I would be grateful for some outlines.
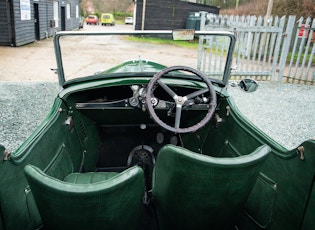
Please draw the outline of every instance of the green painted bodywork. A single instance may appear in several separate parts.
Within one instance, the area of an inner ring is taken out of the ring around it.
[[[165,68],[166,68],[166,66],[159,64],[155,62],[143,60],[139,59],[140,60],[134,60],[125,62],[117,66],[102,72],[102,74],[109,73],[114,73],[131,72],[135,73],[140,72],[158,72]]]
[[[24,167],[29,164],[35,165],[51,176],[62,179],[68,174],[83,171],[96,171],[98,161],[106,166],[124,166],[129,153],[133,146],[137,145],[137,139],[144,135],[150,140],[155,138],[154,130],[150,133],[142,133],[139,129],[130,127],[122,128],[107,128],[106,132],[100,131],[102,126],[106,127],[111,124],[137,124],[141,122],[154,125],[148,114],[139,110],[124,108],[117,108],[109,110],[87,110],[79,111],[75,109],[75,102],[88,100],[88,93],[109,87],[133,84],[146,84],[150,78],[141,77],[131,79],[122,77],[77,84],[70,86],[60,93],[54,104],[52,111],[42,124],[24,144],[5,161],[0,161],[0,173],[5,176],[0,177],[0,199],[1,208],[0,229],[32,229],[42,226],[42,222],[27,181],[24,175]],[[250,153],[263,144],[269,145],[272,149],[271,154],[262,167],[258,178],[244,208],[240,211],[240,216],[235,224],[241,229],[259,229],[264,226],[269,229],[310,229],[314,223],[313,213],[315,212],[314,207],[315,143],[311,140],[305,142],[300,145],[304,147],[304,160],[301,160],[295,149],[287,150],[271,139],[248,121],[237,109],[226,91],[217,89],[218,97],[220,101],[217,113],[224,121],[217,126],[212,120],[206,127],[196,132],[182,135],[182,141],[185,147],[191,151],[215,157],[234,157]],[[64,123],[70,116],[73,120],[74,127],[70,128]],[[168,79],[176,85],[181,84],[183,80]],[[186,85],[198,85],[198,82],[192,83]],[[227,107],[231,108],[227,116]]]
[[[121,221],[130,227],[139,224],[138,230],[174,229],[170,220],[163,221],[163,208],[170,204],[175,211],[170,213],[179,224],[202,230],[202,223],[194,224],[195,219],[205,203],[211,204],[206,207],[201,219],[219,214],[214,230],[226,226],[235,226],[239,229],[306,230],[315,228],[315,140],[308,140],[301,144],[303,152],[286,149],[266,135],[241,114],[227,91],[219,85],[215,85],[217,100],[216,116],[204,127],[194,132],[180,135],[168,132],[160,128],[151,118],[145,109],[126,106],[129,98],[133,95],[130,86],[146,86],[154,74],[165,67],[154,62],[130,61],[98,74],[88,81],[77,81],[67,85],[57,96],[51,111],[47,117],[31,136],[13,153],[0,161],[0,230],[47,229],[50,213],[44,213],[43,208],[49,198],[34,198],[40,191],[33,192],[34,185],[25,177],[25,170],[33,176],[52,178],[55,183],[71,190],[76,187],[72,181],[63,181],[70,176],[84,174],[84,181],[89,180],[91,173],[112,172],[116,175],[128,169],[129,156],[135,147],[144,146],[152,148],[156,161],[147,163],[144,172],[137,170],[137,175],[143,175],[136,188],[126,189],[130,191],[146,191],[148,196],[137,200],[137,204],[141,203],[141,213],[126,205],[128,196],[115,196],[115,210],[127,211],[135,215],[128,218],[123,214],[115,216],[117,223]],[[164,81],[171,87],[178,90],[202,89],[206,85],[199,80],[189,77],[168,76]],[[239,162],[255,153],[262,146],[270,146],[270,153],[258,167],[247,168]],[[89,109],[78,109],[77,104],[105,100],[121,102],[112,107]],[[191,110],[183,118],[183,123],[193,123],[203,116],[204,111],[195,111]],[[94,209],[80,204],[85,203],[86,199],[78,190],[77,205],[85,210],[92,219],[99,213],[93,213]],[[193,188],[189,187],[190,194],[176,190],[179,184],[184,191],[186,181],[191,183],[199,181],[198,186]],[[194,155],[193,160],[185,160],[182,166],[173,152],[183,155]],[[250,183],[243,184],[237,182],[237,178],[246,178],[250,175],[255,175],[250,177]],[[164,168],[174,171],[180,171],[181,178],[171,176]],[[227,169],[235,163],[238,167],[237,173]],[[214,163],[207,167],[210,158],[216,163],[221,162],[220,169]],[[37,173],[24,167],[28,165],[36,169]],[[196,167],[200,160],[203,165],[203,170]],[[60,224],[57,217],[51,227]],[[93,183],[86,183],[89,189],[93,190]],[[166,112],[162,110],[158,113],[164,118]],[[4,155],[4,147],[0,145],[0,150]],[[168,183],[172,183],[172,189],[168,190]],[[229,194],[234,188],[238,188],[235,193]],[[158,165],[158,169],[154,169],[154,162]],[[67,204],[67,198],[63,198],[63,203]],[[228,196],[234,197],[231,203]],[[78,224],[81,217],[78,212]],[[57,204],[55,209],[62,209]],[[153,185],[153,196],[150,192]],[[165,194],[165,190],[173,194]],[[207,184],[199,185],[208,180]],[[80,185],[84,191],[84,185]]]

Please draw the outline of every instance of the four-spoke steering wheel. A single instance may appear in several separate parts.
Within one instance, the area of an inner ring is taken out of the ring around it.
[[[183,66],[174,66],[172,67],[166,68],[159,72],[155,74],[148,84],[146,94],[146,102],[149,113],[154,121],[159,125],[167,130],[171,131],[175,133],[182,133],[195,132],[206,124],[213,117],[216,106],[216,94],[213,86],[209,79],[205,75],[199,71],[195,69],[189,67]],[[192,73],[203,80],[207,87],[196,91],[185,96],[181,96],[176,94],[170,87],[161,80],[160,81],[161,77],[168,73],[174,71],[184,71]],[[196,124],[189,127],[181,128],[180,124],[183,106],[187,105],[190,99],[193,99],[200,95],[205,94],[203,93],[210,92],[210,99],[208,103],[208,110],[205,116]],[[154,88],[157,83],[161,87],[172,97],[175,102],[176,109],[175,114],[175,121],[173,127],[167,124],[158,117],[155,110],[152,101]]]

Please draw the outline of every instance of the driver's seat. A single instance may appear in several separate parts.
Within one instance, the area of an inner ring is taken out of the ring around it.
[[[192,152],[184,148],[171,145],[166,145],[159,151],[155,167],[153,178],[153,199],[157,215],[159,225],[161,230],[172,229],[190,230],[195,229],[232,229],[236,219],[241,211],[247,198],[253,187],[261,167],[271,150],[269,146],[263,145],[250,154],[234,158],[216,158]]]

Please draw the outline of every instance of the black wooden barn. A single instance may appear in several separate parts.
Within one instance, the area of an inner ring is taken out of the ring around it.
[[[135,27],[136,30],[164,30],[182,29],[186,28],[186,21],[189,16],[190,12],[198,12],[203,11],[214,14],[219,14],[220,8],[213,6],[204,5],[180,0],[136,0],[135,5],[136,6]]]
[[[20,46],[51,36],[58,31],[75,29],[79,27],[79,16],[80,18],[79,0],[0,0],[0,45],[9,46]]]

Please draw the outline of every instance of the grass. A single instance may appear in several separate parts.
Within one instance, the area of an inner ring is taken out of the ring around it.
[[[298,59],[299,55],[298,53],[292,54],[292,53],[293,52],[289,52],[288,55],[287,60],[288,64],[292,58],[292,55],[293,55],[293,62],[296,63]],[[304,59],[304,53],[300,55],[299,62],[301,63]],[[312,54],[307,54],[306,59],[307,63],[309,62],[311,55]],[[315,54],[312,58],[312,62],[310,63],[315,64]]]
[[[198,46],[198,40],[188,41],[181,41],[169,39],[163,38],[152,37],[136,36],[130,36],[128,39],[128,40],[138,42],[145,42],[153,44],[162,45],[173,45],[186,48],[197,48]]]

